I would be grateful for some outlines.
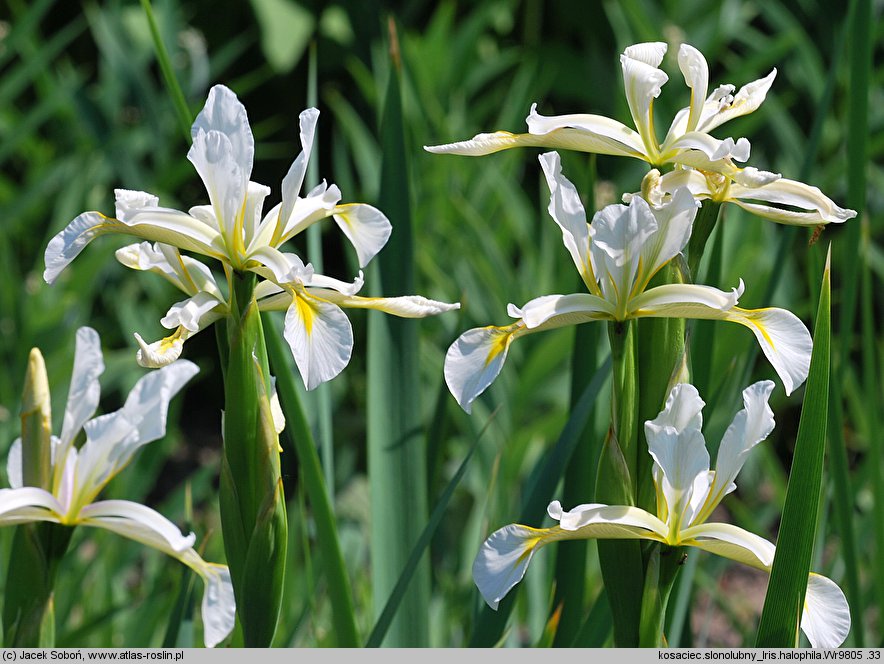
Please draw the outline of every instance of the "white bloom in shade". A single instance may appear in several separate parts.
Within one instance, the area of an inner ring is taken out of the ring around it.
[[[495,380],[503,365],[511,342],[518,337],[548,329],[598,320],[617,321],[646,317],[664,317],[726,320],[749,327],[783,382],[787,395],[804,382],[809,370],[812,339],[804,324],[791,312],[776,308],[749,310],[735,306],[744,289],[742,282],[730,293],[708,286],[689,284],[669,284],[648,288],[651,278],[687,245],[698,204],[686,187],[676,190],[662,207],[651,207],[640,196],[633,196],[629,205],[611,205],[598,212],[589,226],[575,186],[562,175],[559,155],[554,152],[539,156],[551,193],[549,212],[562,231],[563,240],[589,293],[538,296],[520,308],[510,305],[508,313],[519,320],[509,325],[474,328],[461,335],[449,348],[445,362],[445,376],[448,387],[461,406],[469,413],[473,401]]]
[[[766,539],[731,524],[705,522],[723,497],[735,489],[734,480],[752,448],[766,438],[774,428],[773,414],[767,402],[774,386],[771,381],[760,381],[743,390],[744,407],[735,417],[721,440],[714,471],[710,469],[710,459],[701,430],[703,402],[695,388],[688,384],[678,384],[672,390],[662,411],[655,420],[644,423],[650,452],[654,460],[653,475],[657,498],[657,515],[633,506],[586,504],[565,512],[557,500],[549,505],[548,513],[559,525],[541,529],[515,524],[503,527],[487,538],[474,561],[473,577],[485,601],[495,610],[502,598],[522,579],[535,552],[550,542],[571,539],[645,539],[675,547],[688,545],[770,572],[776,547]],[[850,614],[846,598],[838,586],[826,577],[810,573],[800,625],[814,648],[836,648],[845,640],[850,628]]]
[[[678,65],[691,94],[690,105],[677,113],[661,143],[654,125],[653,103],[669,78],[659,67],[668,48],[664,42],[637,44],[626,48],[620,59],[628,104],[634,129],[614,119],[592,114],[575,114],[547,117],[538,114],[534,103],[527,119],[528,134],[515,134],[505,131],[480,134],[469,140],[443,145],[424,147],[431,152],[479,156],[515,147],[532,146],[556,149],[566,149],[636,158],[655,166],[678,164],[732,175],[740,171],[733,161],[745,162],[749,158],[750,146],[747,138],[717,140],[709,133],[728,120],[755,111],[764,100],[776,74],[775,68],[767,76],[746,85],[735,94],[733,85],[720,86],[707,96],[709,72],[706,60],[698,50],[687,44],[681,44],[678,54]]]
[[[179,358],[185,340],[229,313],[228,301],[209,267],[194,258],[180,254],[182,250],[221,260],[226,273],[251,270],[270,282],[257,285],[261,295],[273,294],[272,308],[288,309],[286,333],[305,381],[311,388],[337,375],[348,362],[353,336],[341,306],[379,309],[397,315],[424,317],[459,307],[414,296],[387,299],[355,297],[358,286],[313,273],[313,268],[281,250],[285,243],[315,223],[331,218],[353,246],[362,268],[386,245],[392,227],[382,212],[367,204],[342,204],[339,187],[323,182],[301,198],[300,194],[312,148],[319,111],[311,107],[299,115],[302,150],[281,182],[281,202],[263,215],[264,202],[271,190],[250,180],[255,145],[245,109],[230,89],[218,84],[211,89],[206,103],[192,126],[193,143],[188,156],[205,185],[210,204],[194,206],[187,212],[161,207],[157,196],[140,191],[116,190],[116,218],[88,211],[78,216],[50,241],[45,253],[44,279],[50,284],[93,238],[109,233],[123,233],[145,240],[117,251],[117,259],[129,268],[161,274],[189,297],[173,306],[161,323],[174,333],[159,341],[149,344],[137,335],[139,364],[154,368],[167,365]],[[326,291],[332,300],[323,300]]]
[[[749,212],[782,224],[810,226],[832,223],[842,223],[856,216],[856,211],[839,207],[818,188],[801,182],[783,178],[777,174],[746,167],[732,180],[719,174],[691,169],[677,169],[656,178],[653,195],[664,201],[678,189],[685,187],[698,199],[709,199],[718,203],[731,202]]]
[[[0,526],[42,521],[70,526],[85,525],[109,530],[162,551],[193,569],[206,583],[202,603],[205,645],[213,647],[226,637],[234,627],[235,604],[228,567],[204,561],[194,549],[195,534],[184,535],[171,521],[149,507],[125,500],[96,500],[97,496],[112,478],[126,467],[140,447],[164,436],[169,401],[198,370],[194,364],[185,360],[173,363],[140,379],[129,394],[123,407],[117,411],[92,418],[99,402],[100,390],[98,378],[104,369],[98,334],[90,328],[78,329],[73,373],[60,436],[51,438],[51,485],[48,489],[23,485],[21,439],[14,441],[7,462],[7,472],[12,489],[0,489]],[[81,430],[85,432],[85,442],[78,450],[73,441]]]

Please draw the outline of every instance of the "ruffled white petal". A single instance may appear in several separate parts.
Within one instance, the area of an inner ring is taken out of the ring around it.
[[[471,412],[472,402],[489,387],[499,374],[505,361],[511,341],[524,330],[524,324],[517,323],[506,327],[491,326],[471,329],[461,335],[449,348],[446,354],[444,365],[444,374],[447,386],[459,404],[467,413]]]
[[[353,343],[352,329],[346,315],[336,304],[314,297],[304,290],[296,290],[285,317],[284,336],[291,348],[293,355],[306,388],[310,390],[338,375],[346,366],[350,359]]]
[[[729,120],[752,112],[758,108],[764,100],[777,74],[777,70],[773,69],[767,76],[747,84],[733,97],[728,94],[721,94],[721,87],[712,93],[704,108],[704,114],[698,127],[700,131],[707,132]],[[733,86],[728,86],[729,90],[733,90]]]
[[[499,603],[510,590],[521,581],[536,550],[544,544],[543,531],[516,524],[510,524],[496,531],[486,539],[476,557],[472,567],[473,578],[483,598],[492,609],[497,610]]]
[[[813,647],[831,649],[839,647],[846,640],[851,624],[849,607],[843,592],[833,581],[822,575],[811,573],[809,576],[801,622],[801,627]]]
[[[221,299],[221,292],[209,267],[200,261],[189,256],[182,255],[176,247],[160,243],[151,243],[146,241],[125,246],[117,250],[115,254],[118,262],[131,269],[152,272],[158,274],[189,295],[193,295],[202,290],[212,293]]]
[[[180,327],[170,336],[149,344],[137,333],[133,333],[139,348],[135,355],[137,364],[145,368],[158,369],[169,365],[178,360],[183,350],[183,343],[190,335],[186,328]]]
[[[700,500],[693,500],[696,477],[705,477],[709,470],[710,460],[703,435],[699,429],[689,428],[679,431],[673,427],[656,425],[652,422],[645,422],[645,431],[649,451],[659,469],[655,474],[659,484],[658,488],[666,502],[665,512],[668,516],[668,525],[671,533],[675,533],[692,522],[694,515],[694,507]]]
[[[661,520],[642,509],[630,506],[595,504],[578,505],[567,512],[563,511],[558,501],[553,501],[548,507],[547,511],[551,518],[559,521],[562,529],[568,531],[579,531],[581,535],[588,539],[638,538],[665,541],[668,535],[668,528]]]
[[[782,380],[787,395],[803,383],[808,374],[812,347],[812,338],[803,323],[791,312],[777,308],[747,310],[734,306],[742,291],[742,280],[740,286],[730,294],[711,287],[688,284],[672,284],[652,288],[630,302],[630,315],[636,317],[674,317],[727,320],[741,324],[751,329],[764,353]]]
[[[682,530],[679,534],[680,544],[684,545],[693,546],[765,571],[769,571],[772,564],[775,552],[775,546],[766,539],[731,524],[717,523],[705,523]]]
[[[628,47],[620,57],[628,105],[636,127],[641,136],[647,152],[652,161],[656,159],[659,153],[659,148],[654,134],[651,102],[660,95],[662,86],[668,81],[668,76],[658,68],[666,51],[666,44],[661,42],[639,44]]]
[[[574,149],[586,152],[619,156],[628,156],[648,161],[648,155],[641,137],[636,131],[617,121],[603,116],[588,114],[571,114],[555,116],[543,116],[536,111],[537,104],[532,104],[529,115],[526,120],[531,135],[542,137],[542,142],[536,144],[544,147]]]
[[[619,313],[623,313],[627,302],[631,295],[644,245],[658,229],[658,224],[646,201],[635,195],[627,206],[617,204],[607,206],[595,214],[591,226],[590,234],[592,238],[591,253],[594,273],[599,279],[604,298],[615,306]]]
[[[199,331],[218,318],[221,314],[210,315],[218,305],[224,306],[224,302],[214,295],[206,292],[198,292],[194,296],[174,304],[172,306],[161,320],[161,324],[168,329],[174,329],[180,326],[186,329],[191,335]]]
[[[702,410],[705,405],[697,390],[692,384],[681,383],[676,385],[671,389],[663,409],[655,419],[645,423],[653,425],[658,429],[669,426],[679,432],[689,429],[701,430],[703,420]]]
[[[690,236],[693,223],[700,205],[687,188],[679,188],[664,205],[649,208],[657,223],[657,230],[650,235],[641,247],[641,271],[632,292],[639,292],[644,289],[651,278],[658,270],[680,253],[687,244]]]
[[[163,551],[171,555],[179,554],[192,547],[195,541],[195,536],[192,532],[185,537],[176,525],[156,511],[142,504],[123,500],[107,500],[95,502],[80,509],[78,523],[104,528]]]

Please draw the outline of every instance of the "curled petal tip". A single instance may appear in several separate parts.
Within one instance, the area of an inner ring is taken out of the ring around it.
[[[133,334],[140,348],[136,354],[136,361],[141,367],[154,369],[165,367],[178,359],[183,349],[183,338],[177,333],[156,342],[149,344],[137,333]]]

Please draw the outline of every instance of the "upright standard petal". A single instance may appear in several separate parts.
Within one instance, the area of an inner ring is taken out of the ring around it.
[[[82,327],[77,330],[73,369],[60,439],[61,447],[56,452],[63,459],[67,449],[87,420],[94,414],[100,399],[100,385],[98,379],[105,369],[98,333],[90,327]]]
[[[709,470],[709,456],[702,433],[699,429],[689,428],[680,431],[668,426],[659,426],[646,421],[645,430],[649,451],[660,471],[654,474],[660,483],[659,488],[666,502],[667,523],[671,539],[676,541],[678,532],[691,523],[694,517],[694,507],[697,501],[693,501],[696,480],[700,476],[705,476]]]
[[[294,289],[292,301],[285,316],[284,336],[291,348],[293,355],[306,388],[310,390],[338,375],[349,362],[353,344],[352,329],[346,315],[337,305],[313,296],[304,289]]]
[[[682,44],[679,49],[678,56],[678,64],[686,83],[691,90],[691,96],[686,131],[694,131],[697,127],[701,118],[703,107],[705,103],[708,86],[709,72],[708,65],[705,58],[699,50],[687,44]]]
[[[773,381],[760,381],[748,387],[742,393],[744,408],[738,412],[724,434],[717,453],[715,468],[714,479],[701,513],[698,517],[701,521],[708,517],[723,498],[736,488],[734,481],[751,450],[770,435],[775,425],[773,414],[768,402],[774,386]]]
[[[658,68],[667,49],[666,44],[661,42],[639,44],[628,47],[620,57],[624,80],[628,105],[636,127],[642,139],[651,162],[655,162],[659,155],[659,145],[654,132],[652,108],[652,101],[660,95],[662,86],[668,81],[668,76]]]
[[[575,187],[562,173],[560,156],[555,152],[541,154],[539,159],[550,190],[549,214],[559,226],[562,232],[564,244],[588,289],[592,292],[599,294],[595,276],[593,272],[590,257],[590,234],[585,211]]]
[[[594,271],[600,281],[601,289],[605,299],[616,306],[618,319],[623,319],[627,303],[632,294],[635,278],[640,266],[640,259],[644,245],[658,229],[658,224],[645,200],[637,196],[632,198],[628,206],[616,204],[607,206],[593,216],[590,233],[592,238],[591,253]]]
[[[302,149],[290,167],[282,182],[282,206],[279,213],[281,219],[286,220],[290,217],[295,203],[302,188],[313,146],[315,131],[319,116],[318,109],[310,108],[303,111],[299,117],[299,132]]]
[[[78,503],[83,504],[90,502],[110,479],[126,466],[137,449],[165,435],[168,406],[171,399],[198,371],[197,366],[185,359],[157,371],[153,371],[140,379],[129,394],[122,409],[91,420],[85,424],[87,439],[79,453],[76,475]]]
[[[218,221],[230,250],[242,243],[243,237],[235,237],[241,230],[241,214],[246,195],[254,157],[254,142],[245,109],[232,91],[222,85],[216,85],[210,90],[205,106],[195,119],[192,129],[193,144],[187,156],[194,165],[206,187]]]

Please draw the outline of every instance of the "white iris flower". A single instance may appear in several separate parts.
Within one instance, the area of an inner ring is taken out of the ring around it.
[[[125,500],[95,500],[103,488],[128,465],[139,448],[165,435],[167,412],[170,400],[199,369],[193,363],[182,360],[142,377],[130,392],[123,407],[117,411],[92,418],[100,397],[99,377],[104,368],[98,333],[84,326],[77,331],[74,366],[60,437],[51,437],[51,477],[48,489],[23,485],[22,438],[13,443],[7,462],[7,472],[12,489],[0,489],[0,527],[31,522],[52,522],[71,527],[81,525],[105,529],[159,550],[192,568],[205,583],[202,605],[205,645],[213,647],[228,635],[234,627],[235,603],[228,567],[204,561],[194,549],[195,534],[184,535],[175,524],[145,505]],[[79,449],[73,444],[80,431],[85,431],[85,441]]]
[[[809,331],[793,313],[779,308],[748,310],[735,306],[744,289],[742,282],[731,292],[696,284],[669,284],[648,288],[651,278],[687,245],[698,204],[686,187],[675,191],[665,205],[654,207],[638,196],[633,196],[629,205],[611,205],[596,213],[591,225],[587,224],[585,213],[574,185],[562,175],[559,155],[554,152],[539,156],[551,193],[549,212],[562,231],[563,240],[589,292],[537,297],[520,308],[510,305],[508,313],[519,320],[509,325],[474,328],[461,335],[449,348],[445,362],[445,376],[448,387],[461,406],[469,413],[473,401],[498,377],[513,339],[543,330],[597,320],[618,321],[646,317],[714,319],[736,322],[752,330],[764,353],[782,379],[787,395],[803,383],[808,374],[812,342]]]
[[[109,233],[133,235],[147,241],[118,250],[117,259],[130,268],[160,273],[189,297],[175,304],[160,322],[174,333],[150,345],[136,335],[140,348],[137,361],[145,367],[161,367],[179,358],[185,340],[229,312],[228,301],[208,265],[180,253],[180,249],[220,260],[227,274],[231,270],[256,272],[264,280],[257,285],[260,310],[287,309],[285,334],[308,390],[336,376],[348,364],[353,343],[351,326],[341,307],[371,308],[406,317],[423,317],[458,308],[459,304],[448,304],[417,296],[370,298],[356,296],[363,283],[361,272],[352,284],[318,274],[293,253],[284,252],[281,246],[313,224],[331,217],[355,249],[362,268],[383,248],[391,233],[390,221],[377,209],[367,204],[342,204],[339,187],[323,182],[301,198],[300,194],[312,148],[319,111],[311,107],[300,114],[301,151],[281,183],[281,202],[263,215],[263,204],[271,189],[250,180],[255,146],[245,108],[228,88],[216,84],[192,127],[193,144],[187,155],[206,186],[210,204],[194,206],[187,212],[161,207],[157,196],[140,191],[116,190],[116,218],[92,211],[81,214],[51,240],[45,252],[45,280],[50,284],[93,238]]]
[[[496,610],[500,600],[522,579],[535,552],[550,542],[572,539],[646,539],[674,547],[685,546],[695,547],[770,572],[776,547],[766,539],[730,524],[706,522],[724,496],[736,489],[734,481],[751,449],[766,438],[774,428],[774,418],[767,401],[774,386],[771,381],[760,381],[743,390],[744,407],[734,418],[721,441],[714,471],[710,469],[710,458],[701,429],[703,402],[693,385],[680,384],[673,388],[663,409],[656,419],[644,423],[650,453],[654,459],[653,476],[657,497],[657,514],[633,506],[586,504],[565,512],[557,500],[548,505],[548,513],[559,525],[541,530],[513,523],[498,530],[485,541],[473,565],[474,580],[487,603]],[[843,643],[850,629],[850,613],[844,594],[836,584],[825,576],[810,573],[800,626],[814,648],[834,648]]]
[[[431,152],[478,156],[520,146],[534,146],[637,158],[655,166],[678,164],[731,174],[739,170],[733,160],[744,162],[749,158],[750,146],[746,138],[717,140],[708,133],[730,119],[755,111],[764,100],[776,74],[775,68],[764,78],[749,83],[734,95],[734,85],[721,85],[707,97],[709,72],[706,60],[698,50],[683,43],[678,52],[678,65],[691,92],[691,105],[678,112],[662,142],[658,140],[654,123],[653,104],[669,77],[659,67],[667,50],[666,43],[654,42],[629,46],[620,57],[627,99],[635,130],[609,117],[591,114],[575,114],[547,117],[538,114],[534,103],[527,119],[529,134],[514,134],[504,131],[480,134],[470,140],[425,148]]]

